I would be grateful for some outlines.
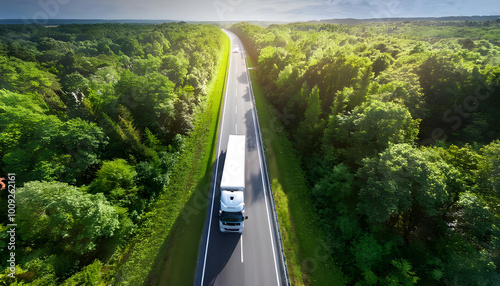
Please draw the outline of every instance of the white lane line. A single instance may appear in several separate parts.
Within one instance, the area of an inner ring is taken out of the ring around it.
[[[207,256],[210,237],[211,225],[214,207],[215,193],[217,184],[218,164],[218,157],[215,162],[216,166],[214,178],[215,178],[214,182],[214,185],[212,193],[212,198],[210,215],[206,246],[205,251],[202,274],[201,283],[200,285],[203,286],[204,278],[206,267]],[[224,123],[224,119],[226,107],[227,95],[227,85],[229,81],[229,75],[228,73],[228,77],[226,80],[226,88],[224,96],[223,111],[221,120],[222,124],[220,132],[220,136],[222,136],[223,132]],[[219,142],[218,150],[217,154],[220,154],[221,144],[220,139]],[[232,62],[229,58],[229,70],[231,70]],[[231,41],[231,39],[228,34],[229,39],[230,38]]]
[[[236,102],[235,107],[235,111],[236,117],[238,112],[238,107]],[[235,123],[235,134],[238,134],[238,130],[237,123]],[[234,95],[236,99],[237,97],[237,90],[235,90]]]
[[[256,127],[257,125],[255,113],[255,109],[253,107],[253,103],[251,100],[252,106],[252,114],[254,125],[254,129],[256,137],[257,148],[261,172],[261,176],[262,184],[264,192],[265,203],[266,207],[268,224],[270,238],[273,252],[273,256],[275,268],[277,283],[277,285],[280,285],[278,270],[278,268],[276,258],[276,251],[272,234],[271,224],[270,220],[269,215],[270,214],[268,205],[267,194],[264,181],[263,166],[261,159],[261,151],[260,153],[261,148],[258,138],[257,128]],[[253,91],[251,87],[251,82],[250,80],[248,70],[246,73],[248,83],[250,87],[250,92],[253,96]]]
[[[243,234],[241,237],[241,263],[243,263]]]

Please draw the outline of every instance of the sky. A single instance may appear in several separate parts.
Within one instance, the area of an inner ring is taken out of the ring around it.
[[[40,22],[49,19],[141,19],[164,20],[205,21],[281,21],[288,22],[329,19],[355,18],[359,19],[397,17],[429,17],[452,16],[500,15],[500,3],[496,0],[308,0],[162,0],[0,0],[0,19],[34,19]]]

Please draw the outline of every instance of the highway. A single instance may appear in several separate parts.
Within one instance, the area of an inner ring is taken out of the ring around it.
[[[219,126],[217,153],[211,190],[209,197],[209,209],[200,248],[194,285],[254,285],[263,286],[284,285],[277,236],[273,223],[272,206],[265,183],[267,179],[264,175],[262,157],[263,151],[258,139],[257,119],[243,45],[238,37],[229,31],[225,31],[231,42],[231,55],[223,108],[221,119]],[[243,234],[227,233],[219,233],[218,214],[220,194],[219,187],[224,165],[224,160],[229,134],[237,134],[246,135],[245,192],[246,214],[249,218],[245,222],[245,227]]]

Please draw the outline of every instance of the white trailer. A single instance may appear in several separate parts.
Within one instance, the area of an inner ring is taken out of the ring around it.
[[[244,220],[248,218],[245,215],[244,193],[245,189],[245,135],[229,135],[229,137],[224,165],[220,187],[221,192],[219,214],[219,227],[221,232],[235,232],[242,233],[244,228]]]

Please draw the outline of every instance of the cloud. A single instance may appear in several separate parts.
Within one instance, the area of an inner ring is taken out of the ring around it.
[[[308,9],[312,7],[318,7],[324,4],[320,1],[274,1],[272,2],[246,2],[249,3],[247,7],[255,12],[261,12],[265,11],[273,13],[286,13],[303,9]]]
[[[235,21],[254,20],[279,21],[300,21],[339,18],[369,18],[402,17],[447,16],[472,15],[491,15],[500,14],[500,6],[496,0],[446,0],[442,1],[432,0],[290,0],[176,0],[32,0],[1,0],[2,4],[0,11],[0,18],[31,18],[45,14],[50,18],[97,19],[162,19],[185,20],[231,20]],[[48,3],[58,3],[57,7]]]
[[[283,1],[253,1],[249,0],[227,10],[224,18],[237,20],[243,18],[251,20],[271,20],[292,21],[315,20],[330,18],[370,18],[393,17],[400,17],[405,11],[406,7],[417,5],[421,0],[341,0],[321,0],[305,1],[301,0]]]
[[[245,1],[230,7],[225,15],[222,16],[228,20],[259,20],[282,21],[292,21],[309,19],[302,13],[305,11],[319,11],[323,5],[323,1],[309,1],[297,0],[295,1]]]

